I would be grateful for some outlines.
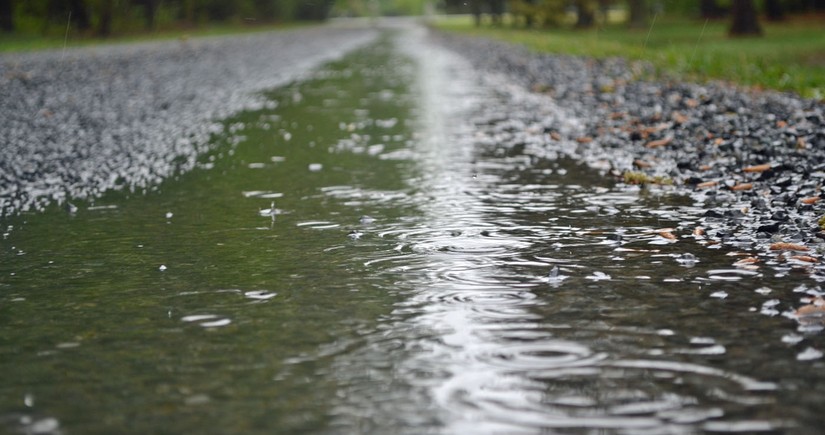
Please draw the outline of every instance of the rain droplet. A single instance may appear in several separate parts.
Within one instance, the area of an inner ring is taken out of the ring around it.
[[[244,296],[250,299],[261,300],[267,300],[277,296],[277,293],[263,290],[257,290],[253,291],[248,291],[244,293]]]
[[[811,347],[809,347],[798,354],[796,358],[800,361],[808,361],[822,358],[824,353],[820,351]]]
[[[611,276],[602,272],[598,271],[596,271],[591,275],[586,277],[586,279],[589,279],[595,281],[607,280],[611,280],[612,278]]]
[[[681,265],[688,268],[694,267],[698,261],[698,258],[694,255],[690,253],[683,253],[675,259]]]

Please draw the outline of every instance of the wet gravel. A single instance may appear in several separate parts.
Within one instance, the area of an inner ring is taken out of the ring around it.
[[[704,213],[700,226],[691,237],[702,238],[708,243],[761,251],[778,261],[818,264],[825,236],[817,221],[825,214],[825,192],[821,191],[825,173],[825,112],[823,104],[786,94],[742,90],[721,83],[695,84],[649,79],[653,68],[643,63],[631,63],[621,59],[597,60],[566,56],[539,55],[510,44],[436,32],[435,40],[467,57],[477,68],[504,75],[509,81],[538,95],[545,95],[566,113],[568,119],[545,115],[536,101],[515,101],[507,113],[488,111],[481,130],[503,146],[527,148],[531,154],[545,157],[561,153],[580,159],[630,189],[648,189],[652,192],[673,192],[688,195]],[[818,265],[812,276],[824,280],[825,275]]]
[[[216,122],[244,109],[254,109],[269,103],[259,93],[293,80],[320,63],[342,55],[348,51],[373,39],[376,30],[326,26],[316,28],[225,37],[215,37],[19,54],[0,55],[0,187],[0,217],[41,209],[52,203],[68,204],[69,200],[93,198],[110,189],[144,190],[156,185],[165,178],[195,166],[197,156],[209,146],[209,135],[224,128]]]

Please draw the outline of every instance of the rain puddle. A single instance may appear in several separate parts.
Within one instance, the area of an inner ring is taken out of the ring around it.
[[[514,131],[545,133],[531,119],[555,119],[559,130],[578,128],[562,109],[513,89],[496,77],[481,77],[453,54],[428,45],[422,30],[407,29],[315,72],[309,79],[271,92],[271,107],[231,118],[197,168],[148,192],[114,192],[69,214],[62,207],[4,220],[0,275],[0,430],[28,433],[424,433],[536,433],[548,431],[647,433],[814,431],[822,424],[823,381],[821,317],[795,315],[794,309],[823,295],[802,262],[745,260],[754,256],[716,243],[702,207],[663,188],[642,189],[625,186],[576,159],[573,143],[552,150],[530,139],[502,141]]]

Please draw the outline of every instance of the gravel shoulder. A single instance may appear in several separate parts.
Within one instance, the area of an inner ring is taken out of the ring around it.
[[[823,234],[817,221],[825,214],[825,192],[821,189],[825,175],[825,112],[821,103],[774,92],[749,92],[719,83],[702,85],[676,82],[659,82],[637,79],[648,74],[645,64],[631,64],[621,59],[597,60],[566,56],[539,55],[506,43],[437,32],[433,36],[440,43],[468,58],[477,68],[506,76],[510,81],[539,95],[547,96],[577,122],[576,128],[566,128],[560,120],[541,116],[540,110],[514,108],[510,114],[491,115],[486,130],[507,146],[524,146],[542,152],[563,152],[581,160],[630,188],[672,191],[690,196],[696,206],[706,209],[697,235],[710,243],[783,254],[790,261],[816,261],[823,252]],[[825,279],[820,270],[813,275]]]
[[[152,187],[171,174],[193,168],[197,157],[209,144],[209,135],[223,128],[216,122],[241,110],[258,108],[267,103],[259,92],[291,82],[321,63],[331,60],[373,40],[377,33],[374,29],[327,25],[322,27],[246,35],[93,47],[68,50],[4,55],[0,57],[0,217],[41,209],[51,203],[64,203],[70,199],[93,198],[110,189],[128,189],[138,191]]]

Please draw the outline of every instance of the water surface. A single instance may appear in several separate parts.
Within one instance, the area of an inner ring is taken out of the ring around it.
[[[113,192],[70,213],[61,207],[4,221],[0,278],[0,431],[32,433],[507,433],[570,432],[663,433],[789,431],[813,434],[822,423],[821,404],[825,398],[820,324],[800,324],[789,313],[803,298],[817,296],[821,290],[802,268],[733,265],[748,253],[732,252],[691,233],[705,213],[690,199],[662,189],[634,189],[543,146],[498,141],[495,131],[536,129],[517,111],[534,110],[535,120],[557,117],[560,129],[576,129],[576,122],[549,101],[534,102],[495,77],[482,77],[455,55],[427,45],[423,32],[407,29],[316,72],[310,79],[271,92],[272,108],[232,117],[197,169],[146,192]]]

